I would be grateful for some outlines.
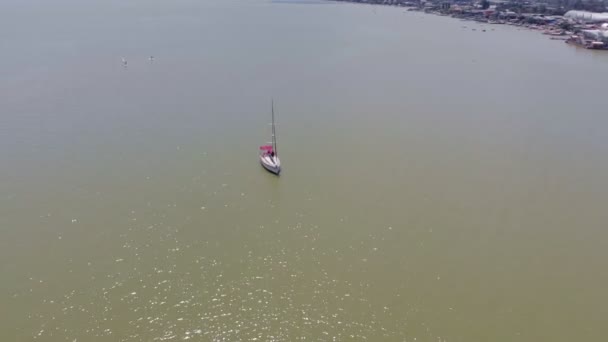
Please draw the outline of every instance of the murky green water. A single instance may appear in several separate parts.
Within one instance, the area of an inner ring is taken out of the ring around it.
[[[476,24],[389,8],[341,4],[252,1],[69,1],[10,1],[0,10],[0,272],[0,339],[4,341],[254,341],[597,341],[606,339],[608,260],[608,175],[606,90],[608,55],[577,49],[535,33],[502,26],[487,27],[483,33]],[[270,97],[276,99],[278,144],[285,172],[277,179],[263,170],[257,161],[257,147],[269,140]]]

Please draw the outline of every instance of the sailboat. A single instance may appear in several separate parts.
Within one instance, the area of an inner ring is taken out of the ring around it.
[[[261,164],[266,170],[274,174],[279,175],[281,168],[281,164],[278,155],[275,129],[274,110],[274,102],[272,101],[271,109],[272,117],[272,141],[266,145],[260,146],[260,154],[259,156]]]

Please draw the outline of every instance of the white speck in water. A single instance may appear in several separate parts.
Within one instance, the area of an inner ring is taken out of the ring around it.
[[[77,223],[77,219],[72,219],[71,222],[73,223]]]

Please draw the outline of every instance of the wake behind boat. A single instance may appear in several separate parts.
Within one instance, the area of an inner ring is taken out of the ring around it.
[[[259,156],[261,164],[266,170],[274,174],[279,175],[281,170],[281,164],[278,155],[276,138],[274,118],[274,105],[272,100],[271,112],[272,114],[272,140],[270,145],[266,145],[260,146],[260,154]]]

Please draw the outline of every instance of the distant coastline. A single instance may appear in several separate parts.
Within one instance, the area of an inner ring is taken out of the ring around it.
[[[493,6],[489,0],[475,1],[463,1],[456,3],[445,1],[426,2],[406,0],[331,0],[338,2],[400,7],[405,8],[409,11],[415,11],[442,16],[448,16],[465,21],[473,21],[484,24],[512,25],[541,32],[552,40],[562,40],[569,44],[575,45],[589,49],[602,50],[608,50],[608,13],[604,13],[570,10],[566,12],[564,8],[553,8],[541,3],[528,3],[524,5],[518,2],[505,2]],[[482,26],[481,31],[487,32]],[[470,30],[477,30],[475,27]]]

